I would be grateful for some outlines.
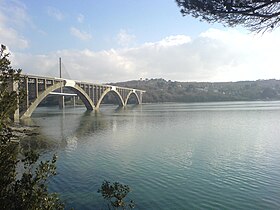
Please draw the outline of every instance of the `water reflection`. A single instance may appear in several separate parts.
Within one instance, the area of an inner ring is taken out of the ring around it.
[[[73,125],[72,123],[72,128],[69,127],[63,130],[69,130],[72,132],[65,132],[65,134],[63,134],[62,142],[64,143],[66,152],[67,151],[71,151],[76,149],[78,144],[78,141],[86,141],[87,139],[86,137],[102,131],[108,129],[109,124],[105,121],[100,112],[96,111],[90,112],[92,111],[85,111],[77,121],[79,121]]]
[[[45,148],[36,148],[39,149],[56,149],[66,147],[71,150],[76,149],[78,139],[84,135],[102,126],[101,122],[96,120],[96,117],[92,117],[90,112],[86,112],[78,114],[74,114],[68,110],[59,110],[52,108],[38,108],[38,109],[32,118],[23,119],[22,123],[27,126],[39,125],[40,126],[33,131],[39,133],[39,135],[33,137],[29,137],[25,139],[29,144],[35,140],[35,139],[39,142],[47,142],[48,146]]]
[[[132,110],[140,106],[138,105],[133,105],[125,108],[119,107],[113,110],[111,106],[106,106],[100,111],[92,111],[84,110],[84,108],[71,108],[60,110],[56,108],[52,108],[40,107],[35,111],[32,117],[22,120],[22,124],[28,126],[37,126],[37,128],[33,131],[40,134],[35,136],[26,138],[25,144],[30,144],[36,140],[42,142],[46,142],[42,145],[37,145],[38,147],[34,149],[61,149],[63,148],[67,151],[72,151],[76,149],[78,145],[78,142],[88,141],[89,137],[96,134],[108,131],[116,132],[118,128],[117,120],[116,119],[125,114],[127,110]],[[115,118],[111,118],[107,115],[115,115]]]

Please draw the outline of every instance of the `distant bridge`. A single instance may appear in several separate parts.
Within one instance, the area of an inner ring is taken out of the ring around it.
[[[14,115],[14,120],[17,121],[24,118],[30,117],[36,108],[48,95],[53,94],[55,90],[65,88],[72,90],[75,94],[64,94],[67,95],[77,95],[82,101],[88,110],[92,110],[99,109],[101,103],[105,96],[109,93],[113,94],[117,100],[118,104],[122,107],[126,106],[130,97],[135,96],[137,105],[142,103],[142,94],[146,91],[131,88],[121,87],[109,85],[96,84],[87,82],[79,81],[48,77],[32,75],[21,75],[20,81],[13,84],[13,90],[18,91],[24,91],[25,95],[24,99],[18,102],[19,105],[17,110]]]

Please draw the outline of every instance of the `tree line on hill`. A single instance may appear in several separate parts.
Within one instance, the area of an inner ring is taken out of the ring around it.
[[[273,79],[265,80],[250,81],[228,82],[180,82],[161,79],[146,79],[144,80],[136,80],[124,82],[113,83],[110,85],[114,85],[133,88],[145,90],[147,91],[143,95],[143,102],[146,103],[175,102],[203,102],[226,101],[247,101],[270,100],[280,100],[280,80]]]

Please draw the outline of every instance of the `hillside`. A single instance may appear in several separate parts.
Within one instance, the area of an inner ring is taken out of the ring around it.
[[[145,103],[168,102],[200,102],[223,101],[245,101],[268,100],[280,100],[280,80],[271,79],[271,80],[244,81],[236,82],[218,82],[214,83],[206,82],[185,82],[167,81],[163,79],[148,79],[144,80],[136,80],[124,82],[112,83],[112,85],[117,85],[127,87],[131,87],[148,91],[143,95],[143,100]]]

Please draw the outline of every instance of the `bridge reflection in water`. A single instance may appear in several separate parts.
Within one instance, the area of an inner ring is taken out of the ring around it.
[[[48,77],[32,75],[21,75],[20,83],[13,83],[13,90],[18,91],[19,89],[25,93],[26,97],[22,100],[19,101],[19,108],[16,112],[14,116],[14,120],[17,121],[31,116],[34,111],[37,107],[48,95],[53,94],[54,90],[65,88],[69,89],[80,98],[88,110],[92,110],[99,109],[101,103],[105,96],[109,93],[113,94],[117,100],[119,106],[123,107],[127,105],[129,99],[134,96],[137,104],[142,104],[142,94],[146,91],[131,88],[108,85],[96,84],[87,82]]]
[[[36,126],[34,129],[34,135],[27,136],[21,143],[23,149],[29,149],[31,148],[42,152],[60,149],[70,152],[76,149],[79,144],[89,140],[92,135],[99,135],[104,132],[110,131],[113,133],[117,130],[119,126],[116,120],[113,116],[121,116],[127,112],[127,110],[136,110],[136,114],[131,114],[132,124],[135,123],[137,112],[141,111],[141,107],[135,106],[129,106],[125,109],[115,108],[114,110],[112,105],[108,105],[101,108],[107,112],[97,111],[93,112],[85,110],[80,107],[72,108],[74,107],[69,107],[60,111],[56,108],[52,107],[41,107],[36,110],[34,114],[34,118],[24,118],[22,121],[23,125],[31,127]]]

